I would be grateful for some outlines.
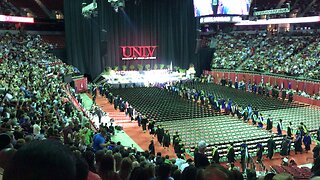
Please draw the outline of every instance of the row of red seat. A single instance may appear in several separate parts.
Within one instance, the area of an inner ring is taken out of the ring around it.
[[[294,178],[295,179],[309,179],[309,178],[312,174],[310,169],[306,167],[298,168],[300,167],[294,166],[272,166],[273,169],[278,173],[287,173],[291,174]]]

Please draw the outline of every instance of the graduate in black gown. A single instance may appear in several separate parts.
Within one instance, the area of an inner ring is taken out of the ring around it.
[[[296,155],[298,151],[299,152],[302,154],[302,140],[301,133],[298,131],[296,135],[296,138],[294,142],[295,152]]]
[[[319,157],[320,151],[320,145],[319,141],[316,141],[316,145],[313,150],[313,156],[314,160]]]
[[[289,122],[289,124],[287,128],[287,136],[290,138],[292,138],[292,134],[293,130],[292,126],[292,122]]]
[[[264,149],[263,145],[259,143],[258,145],[257,143],[257,160],[260,164],[262,162],[262,158]]]
[[[280,154],[282,156],[287,156],[289,151],[288,151],[290,143],[290,140],[288,139],[286,138],[288,137],[284,137],[283,142],[282,140]]]
[[[293,93],[290,89],[288,96],[288,101],[290,104],[293,100]]]
[[[317,131],[317,140],[320,141],[320,126],[319,129]]]
[[[227,155],[228,163],[230,163],[230,164],[235,162],[235,153],[233,145],[233,143],[231,143],[228,147],[227,151]]]
[[[153,120],[149,121],[148,128],[150,134],[153,135],[155,134],[155,122],[156,121]]]
[[[247,168],[247,166],[249,162],[250,155],[249,154],[248,147],[245,141],[242,145],[241,143],[240,149],[241,157],[240,164],[241,162],[242,173],[245,173]]]
[[[266,130],[270,131],[270,129],[271,131],[273,127],[273,123],[271,117],[271,116],[270,114],[267,120],[267,125]]]
[[[164,128],[163,130],[162,125],[158,125],[156,131],[156,133],[157,139],[161,146],[163,138],[164,134]]]
[[[154,142],[155,141],[151,140],[149,146],[148,150],[149,148],[149,153],[153,155],[155,155],[155,149]]]
[[[310,149],[311,142],[311,138],[309,132],[307,132],[304,137],[303,140],[303,142],[305,146],[305,152],[306,150],[307,154]]]
[[[282,135],[283,126],[282,121],[282,119],[280,119],[277,125],[277,133],[278,135]]]
[[[212,163],[214,163],[219,164],[220,162],[220,156],[218,151],[218,147],[216,146],[214,146],[212,150]]]
[[[173,143],[174,151],[176,154],[180,154],[180,148],[179,144],[181,141],[182,140],[178,137],[174,138],[173,139]]]
[[[175,133],[175,136],[174,134],[172,140],[173,138],[173,142],[177,139],[175,138],[179,138],[179,134],[177,130]]]
[[[271,160],[274,154],[274,150],[276,149],[276,144],[274,140],[273,141],[273,136],[271,136],[271,137],[267,142],[268,152],[267,157]]]
[[[163,146],[165,150],[166,148],[169,152],[170,140],[170,134],[168,130],[166,130],[164,135],[163,138]]]
[[[287,94],[286,88],[285,90],[283,87],[282,91],[282,95],[281,95],[283,103],[285,101]]]
[[[142,127],[144,134],[146,132],[147,122],[148,124],[148,119],[144,116],[143,115],[141,122]]]

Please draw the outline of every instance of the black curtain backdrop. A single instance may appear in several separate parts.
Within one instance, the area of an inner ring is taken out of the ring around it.
[[[116,13],[107,0],[97,0],[98,6],[98,17],[84,18],[81,13],[81,5],[83,1],[77,0],[64,0],[65,26],[68,58],[67,62],[79,68],[81,72],[91,75],[93,78],[100,74],[105,67],[110,66],[119,66],[119,70],[123,64],[129,65],[132,64],[151,64],[151,68],[156,63],[170,65],[172,60],[173,66],[178,66],[184,68],[188,68],[190,63],[194,64],[198,71],[200,66],[199,56],[195,53],[197,33],[196,32],[196,20],[193,13],[193,0],[127,0],[125,8]],[[148,46],[158,46],[156,53],[158,60],[145,60],[121,61],[121,51],[120,46],[133,46],[145,45]],[[86,3],[91,3],[91,0],[87,0]]]

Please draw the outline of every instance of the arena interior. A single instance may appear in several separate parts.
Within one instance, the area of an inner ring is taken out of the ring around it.
[[[320,179],[320,0],[112,0],[0,0],[0,180],[178,180],[248,180],[263,179],[285,180]]]

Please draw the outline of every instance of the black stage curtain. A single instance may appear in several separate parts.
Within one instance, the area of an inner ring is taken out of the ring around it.
[[[194,17],[192,0],[127,0],[125,8],[116,13],[107,0],[97,0],[98,6],[98,17],[84,18],[81,13],[82,5],[83,1],[77,0],[64,0],[65,27],[68,58],[67,63],[71,64],[79,68],[81,72],[91,75],[93,78],[100,74],[106,66],[118,66],[134,64],[151,64],[151,68],[156,63],[170,65],[171,60],[174,66],[178,66],[183,68],[187,68],[191,62],[197,66],[199,57],[195,54],[196,42],[196,20]],[[121,51],[120,46],[131,46],[137,46],[141,45],[152,46],[157,45],[157,60],[145,60],[121,61]],[[91,0],[87,0],[86,3],[91,3]]]

